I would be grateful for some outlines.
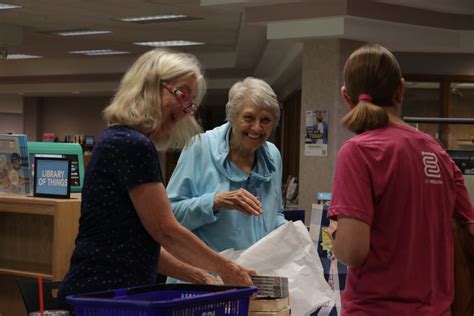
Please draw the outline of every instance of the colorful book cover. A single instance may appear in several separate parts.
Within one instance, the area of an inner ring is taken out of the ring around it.
[[[27,137],[25,134],[0,134],[0,192],[3,192],[15,194],[30,194],[30,188],[31,174],[30,165],[28,160]]]

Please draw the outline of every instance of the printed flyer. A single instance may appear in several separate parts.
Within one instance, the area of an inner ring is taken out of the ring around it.
[[[305,156],[327,156],[328,136],[328,114],[327,110],[314,110],[312,111],[306,111],[305,120]]]

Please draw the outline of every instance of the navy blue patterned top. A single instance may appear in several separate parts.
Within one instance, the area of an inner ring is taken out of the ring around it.
[[[71,259],[69,271],[66,275],[58,294],[59,303],[63,306],[67,295],[150,284],[155,283],[160,246],[149,234],[143,226],[128,194],[128,189],[143,183],[162,182],[162,178],[157,151],[151,141],[142,133],[124,126],[112,126],[105,129],[94,148],[87,167],[82,197],[80,224],[74,252]]]

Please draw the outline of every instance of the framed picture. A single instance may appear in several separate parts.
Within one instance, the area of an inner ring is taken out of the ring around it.
[[[33,195],[36,197],[61,198],[67,199],[70,198],[71,178],[71,163],[69,159],[65,158],[56,158],[36,157],[34,165],[34,176]]]

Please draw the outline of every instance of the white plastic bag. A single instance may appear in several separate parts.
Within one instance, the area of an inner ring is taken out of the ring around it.
[[[319,259],[313,242],[305,226],[300,220],[296,222],[289,222],[283,225],[244,251],[238,251],[227,250],[221,253],[228,258],[247,268],[252,268],[256,270],[258,274],[265,275],[287,277],[289,281],[289,287],[291,311],[292,316],[297,316],[308,315],[318,307],[329,301],[333,300],[333,292],[324,278],[323,273],[323,268]]]

